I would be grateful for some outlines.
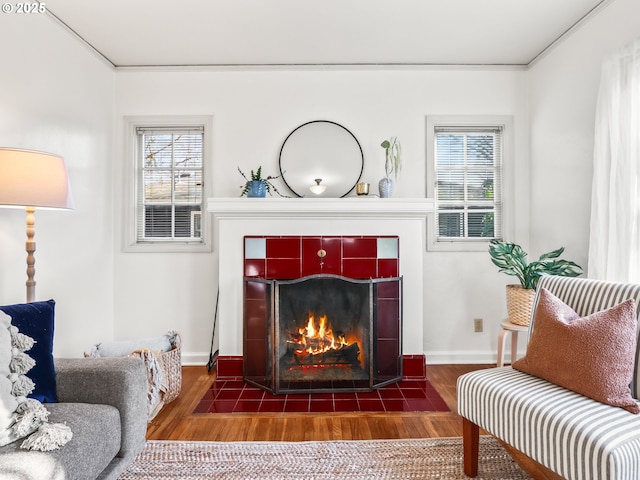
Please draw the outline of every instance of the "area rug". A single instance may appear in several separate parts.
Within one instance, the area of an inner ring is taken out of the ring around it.
[[[448,480],[467,479],[463,472],[462,438],[434,438],[427,439],[303,442],[206,442],[148,441],[145,448],[130,467],[120,476],[118,480],[202,480],[209,479],[242,480],[254,479],[265,480],[333,480],[337,478],[354,480],[407,479],[431,479]],[[519,467],[493,437],[481,436],[478,480],[517,480],[530,478]]]

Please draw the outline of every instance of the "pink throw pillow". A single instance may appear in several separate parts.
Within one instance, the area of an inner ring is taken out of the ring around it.
[[[636,345],[636,327],[637,321],[634,301],[630,299],[611,308],[580,318],[576,312],[543,287],[540,294],[534,317],[533,329],[525,357],[513,363],[512,368],[541,378],[606,404],[620,407],[634,413],[640,413],[640,408],[631,395],[630,384],[633,376]]]

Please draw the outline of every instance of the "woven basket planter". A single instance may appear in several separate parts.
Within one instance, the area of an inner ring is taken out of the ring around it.
[[[507,301],[507,307],[509,319],[510,322],[518,325],[527,326],[530,324],[531,311],[532,311],[535,294],[536,293],[534,289],[524,289],[521,285],[506,285]]]

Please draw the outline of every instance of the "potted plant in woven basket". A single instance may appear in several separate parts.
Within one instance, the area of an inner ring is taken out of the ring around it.
[[[540,277],[546,274],[573,277],[580,276],[583,272],[581,267],[574,262],[558,258],[564,253],[564,247],[541,255],[537,261],[528,262],[526,252],[518,245],[513,243],[494,240],[489,247],[489,253],[494,264],[499,267],[499,271],[518,278],[520,284],[507,285],[507,306],[509,319],[512,323],[525,326],[529,324],[537,284]]]

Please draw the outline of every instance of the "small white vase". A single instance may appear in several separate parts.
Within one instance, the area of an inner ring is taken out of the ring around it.
[[[394,185],[393,180],[387,177],[385,177],[380,180],[378,185],[379,189],[379,193],[381,198],[386,198],[391,197],[393,193],[393,189]]]

